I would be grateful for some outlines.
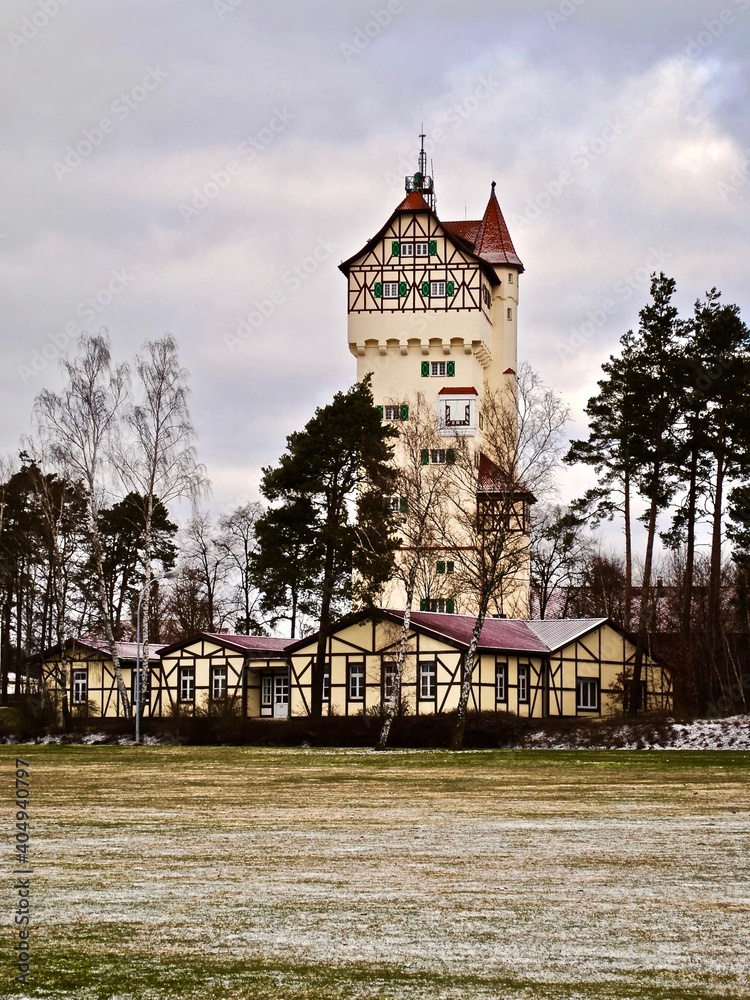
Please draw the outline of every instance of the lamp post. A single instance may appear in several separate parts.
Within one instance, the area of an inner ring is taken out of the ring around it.
[[[177,575],[176,570],[171,570],[158,576],[152,576],[144,585],[139,594],[137,605],[136,628],[136,668],[134,697],[135,703],[135,744],[140,743],[141,701],[141,606],[143,597],[147,589],[152,585],[164,579],[171,579]]]

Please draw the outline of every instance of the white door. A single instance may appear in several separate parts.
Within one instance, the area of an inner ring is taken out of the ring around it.
[[[289,680],[287,674],[276,674],[274,677],[274,697],[273,714],[274,718],[287,718],[289,715]]]

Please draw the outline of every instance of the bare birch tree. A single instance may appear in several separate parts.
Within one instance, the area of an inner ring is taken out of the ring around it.
[[[208,487],[205,468],[198,464],[194,442],[196,435],[189,414],[189,376],[187,370],[180,366],[177,343],[172,334],[168,333],[161,338],[146,343],[142,354],[137,356],[135,365],[138,400],[127,409],[126,421],[131,433],[129,441],[118,457],[118,473],[127,488],[143,497],[143,554],[142,645],[140,690],[143,698],[147,690],[149,651],[149,632],[153,547],[154,512],[158,502],[167,507],[170,502],[187,496],[194,503]]]
[[[476,617],[464,665],[451,750],[462,748],[467,710],[482,629],[488,613],[503,615],[512,607],[518,607],[520,589],[528,587],[529,559],[529,508],[533,502],[554,495],[554,476],[563,444],[563,430],[569,411],[555,392],[547,388],[527,364],[522,366],[513,382],[509,382],[503,391],[485,394],[481,407],[482,420],[481,455],[474,449],[469,438],[456,438],[447,515],[443,530],[452,539],[455,558],[459,562],[463,592]]]
[[[128,366],[113,364],[108,333],[103,327],[97,335],[82,334],[78,341],[78,354],[74,359],[61,359],[61,370],[67,381],[60,394],[44,389],[35,399],[34,418],[41,445],[64,477],[81,483],[86,491],[88,531],[95,574],[101,622],[110,650],[118,691],[126,718],[131,716],[130,698],[123,678],[109,612],[103,564],[103,552],[98,515],[110,480],[113,456],[120,435],[122,411],[126,399],[129,381]]]
[[[424,465],[423,456],[425,450],[439,447],[444,443],[438,434],[435,410],[426,403],[423,393],[419,393],[414,404],[409,407],[406,419],[399,421],[398,429],[396,494],[392,501],[398,506],[398,531],[400,546],[397,552],[394,575],[403,588],[405,609],[389,696],[385,706],[380,734],[375,750],[385,749],[394,718],[400,705],[403,673],[406,660],[412,606],[419,587],[425,594],[429,591],[436,552],[442,552],[445,542],[436,529],[442,518],[440,512],[445,508],[446,465]]]

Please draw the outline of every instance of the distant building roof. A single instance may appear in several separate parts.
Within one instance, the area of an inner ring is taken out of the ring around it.
[[[200,632],[160,648],[160,655],[162,656],[194,643],[203,639],[239,651],[245,651],[258,657],[274,657],[283,656],[288,646],[300,640],[286,638],[259,636],[252,636],[218,633]]]

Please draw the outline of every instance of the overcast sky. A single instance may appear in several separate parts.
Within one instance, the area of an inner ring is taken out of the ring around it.
[[[109,328],[117,360],[131,360],[144,340],[174,332],[192,379],[192,414],[214,489],[212,506],[226,510],[256,496],[261,466],[276,462],[288,435],[356,376],[346,344],[346,281],[337,266],[379,229],[403,196],[403,174],[414,171],[422,121],[434,166],[438,213],[444,220],[481,217],[493,182],[523,264],[518,351],[572,406],[571,437],[586,434],[582,410],[608,357],[647,300],[649,271],[662,269],[676,279],[681,309],[715,285],[749,317],[750,117],[748,107],[750,0],[563,0],[556,2],[477,0],[280,0],[262,5],[256,0],[4,0],[0,13],[3,196],[0,223],[2,267],[2,454],[15,453],[40,389],[60,387],[56,358],[78,329]],[[561,486],[566,499],[589,481],[582,473],[567,473]]]

